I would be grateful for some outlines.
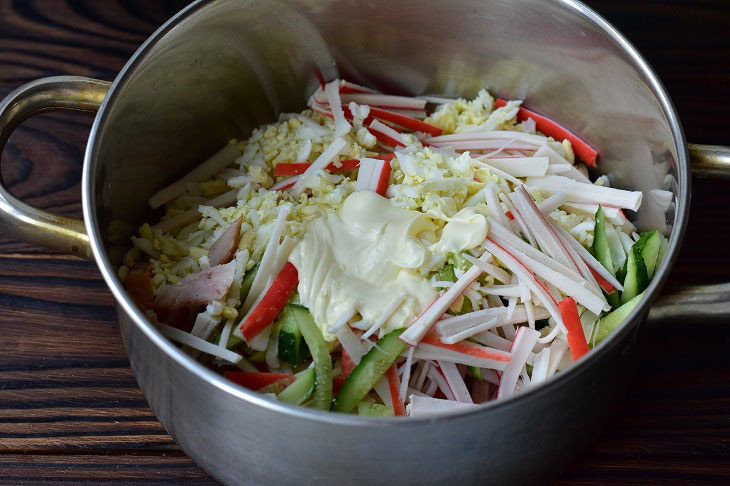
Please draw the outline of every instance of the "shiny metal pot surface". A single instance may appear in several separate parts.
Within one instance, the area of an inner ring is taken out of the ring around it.
[[[113,83],[71,77],[45,78],[19,88],[0,103],[0,149],[15,126],[33,113],[55,109],[98,110],[85,155],[83,183],[84,223],[30,208],[0,187],[0,220],[3,230],[35,243],[94,258],[118,302],[120,326],[132,368],[151,407],[173,437],[196,462],[225,484],[418,484],[527,483],[551,477],[593,435],[613,405],[630,368],[634,335],[660,290],[678,253],[690,206],[690,170],[688,147],[670,100],[646,62],[611,25],[579,2],[568,0],[413,0],[389,1],[220,0],[196,1],[165,24],[138,50]],[[668,253],[642,302],[622,327],[574,367],[523,393],[472,411],[435,418],[382,419],[325,413],[270,401],[227,381],[192,360],[157,332],[137,309],[114,272],[124,249],[108,239],[110,221],[121,220],[135,227],[152,216],[145,202],[153,192],[188,170],[231,138],[246,135],[257,125],[273,120],[282,111],[300,111],[319,80],[338,76],[392,93],[474,96],[485,85],[499,96],[525,99],[526,105],[562,122],[600,149],[600,171],[608,174],[615,186],[644,191],[645,203],[636,220],[640,228],[659,227],[671,235]],[[698,310],[715,319],[727,318],[729,285],[703,287],[666,298],[653,312],[663,319]],[[728,149],[694,146],[694,164],[707,175],[728,177]],[[668,209],[651,195],[656,188],[672,191],[676,197]]]

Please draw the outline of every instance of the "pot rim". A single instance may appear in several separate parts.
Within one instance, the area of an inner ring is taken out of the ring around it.
[[[101,236],[95,211],[94,172],[100,128],[106,122],[109,108],[116,100],[122,88],[140,63],[161,39],[195,12],[214,4],[214,0],[196,0],[173,16],[153,33],[135,52],[116,77],[93,123],[85,153],[82,180],[82,204],[85,223],[95,261],[119,307],[130,316],[135,325],[164,353],[185,369],[221,390],[249,403],[261,406],[272,411],[321,422],[356,427],[411,427],[423,424],[470,418],[477,415],[487,415],[493,410],[516,406],[526,399],[538,399],[542,394],[552,393],[572,377],[589,371],[590,365],[619,344],[623,337],[633,329],[646,314],[667,279],[677,257],[685,232],[689,213],[691,176],[687,143],[673,104],[657,75],[636,48],[615,28],[599,14],[578,0],[549,0],[554,4],[574,12],[603,32],[628,55],[635,69],[640,73],[658,101],[671,128],[678,157],[676,162],[679,179],[675,221],[665,258],[657,270],[641,302],[627,317],[628,324],[624,324],[577,363],[555,376],[525,391],[507,398],[488,402],[473,409],[446,413],[429,417],[381,418],[335,413],[310,409],[271,400],[225,379],[222,375],[207,368],[190,357],[158,331],[132,301],[117,276],[117,272],[107,256]]]

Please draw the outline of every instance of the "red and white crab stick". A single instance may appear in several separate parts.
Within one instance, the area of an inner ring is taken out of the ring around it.
[[[537,130],[548,136],[560,141],[569,140],[573,148],[574,153],[587,164],[592,167],[597,167],[597,158],[598,154],[596,150],[565,128],[557,123],[544,116],[540,115],[525,108],[520,108],[517,114],[517,120],[521,122],[531,118],[535,121]],[[506,106],[507,101],[498,98],[495,103],[495,108]]]
[[[416,346],[428,332],[436,321],[443,315],[459,296],[461,296],[467,289],[484,271],[476,265],[473,265],[443,294],[436,299],[401,335],[400,339],[412,346]],[[486,260],[489,256],[486,252],[479,260]]]
[[[311,163],[304,162],[302,163],[278,163],[274,168],[273,174],[275,177],[301,175],[311,166]],[[335,162],[333,162],[326,166],[326,170],[332,173],[343,172],[345,171],[359,169],[360,165],[360,159],[348,159]],[[384,155],[369,157],[374,159],[391,160],[396,156],[394,153]]]
[[[293,264],[287,262],[282,270],[254,304],[251,310],[243,320],[239,328],[241,333],[248,343],[267,328],[273,322],[283,309],[292,293],[296,289],[298,282],[298,274],[296,269]]]

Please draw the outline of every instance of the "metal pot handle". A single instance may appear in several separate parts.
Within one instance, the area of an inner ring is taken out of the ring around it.
[[[97,112],[102,103],[111,83],[90,78],[71,76],[59,76],[39,79],[26,84],[11,92],[0,104],[0,157],[10,135],[16,127],[26,119],[35,114],[49,111],[66,110]],[[88,259],[92,258],[89,240],[83,221],[47,212],[27,205],[10,194],[0,175],[0,227],[4,234],[9,234],[29,243],[77,255]]]
[[[666,288],[660,297],[653,303],[648,316],[649,322],[660,322],[665,323],[674,321],[691,320],[695,321],[700,320],[707,323],[726,323],[730,318],[730,282],[719,284],[681,286]],[[697,179],[717,179],[726,180],[730,179],[730,147],[709,145],[689,144],[692,174]]]

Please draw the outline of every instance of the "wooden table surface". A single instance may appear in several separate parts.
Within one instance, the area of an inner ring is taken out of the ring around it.
[[[94,264],[33,247],[0,234],[0,482],[7,484],[215,484],[214,480],[189,460],[170,438],[143,399],[129,367],[115,321],[114,302]],[[663,484],[682,481],[698,484],[730,483],[730,364],[727,351],[730,328],[689,322],[659,326],[644,333],[640,342],[641,364],[632,381],[629,393],[604,433],[558,478],[558,484]],[[141,0],[0,0],[0,98],[21,84],[39,77],[62,74],[91,76],[111,80],[142,41],[186,2],[171,0],[152,2]],[[730,104],[730,5],[726,0],[589,1],[644,53],[664,82],[676,106],[690,142],[730,145],[727,115]],[[2,176],[15,194],[32,205],[80,218],[80,164],[92,118],[82,115],[50,114],[30,119],[17,130],[3,154]],[[679,282],[730,281],[730,259],[727,249],[729,195],[728,186],[720,182],[696,182],[688,235],[672,279]]]

